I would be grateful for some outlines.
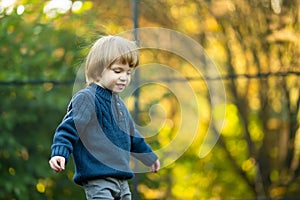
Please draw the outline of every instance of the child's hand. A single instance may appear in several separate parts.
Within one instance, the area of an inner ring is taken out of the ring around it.
[[[50,167],[56,172],[60,172],[64,170],[65,168],[65,158],[61,156],[56,156],[52,157],[49,161]]]
[[[152,173],[153,171],[154,173],[158,172],[158,171],[160,168],[160,161],[157,159],[154,164],[152,164],[150,168]]]

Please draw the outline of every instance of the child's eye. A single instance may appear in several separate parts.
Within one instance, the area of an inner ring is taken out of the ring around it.
[[[117,69],[112,70],[116,73],[121,73],[121,70]]]

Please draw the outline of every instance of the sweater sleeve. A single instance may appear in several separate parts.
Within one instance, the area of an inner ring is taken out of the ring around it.
[[[131,140],[131,154],[136,158],[142,162],[144,164],[148,166],[152,165],[158,158],[157,156],[152,150],[149,144],[146,143],[143,137],[140,133],[136,128],[132,119],[127,109],[127,113],[129,116],[129,121]]]
[[[93,103],[91,99],[87,94],[83,92],[78,92],[72,99],[69,105],[67,113],[62,121],[58,126],[54,135],[53,142],[51,148],[52,150],[51,157],[56,156],[61,156],[65,157],[68,162],[70,155],[73,151],[74,144],[79,140],[80,133],[83,132],[89,121],[91,117],[91,114],[94,108]]]
[[[131,143],[132,141],[131,150],[131,154],[136,158],[142,162],[144,164],[148,166],[150,166],[158,159],[157,155],[153,152],[149,144],[147,144],[144,140],[144,139],[137,130],[136,128],[134,131],[135,132],[133,136],[131,136]]]

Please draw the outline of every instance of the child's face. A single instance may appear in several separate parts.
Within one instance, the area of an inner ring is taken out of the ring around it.
[[[113,64],[112,64],[110,68],[106,68],[103,72],[100,81],[97,83],[99,84],[103,87],[112,91],[113,92],[118,93],[123,91],[129,84],[131,80],[131,76],[133,72],[134,68],[130,68],[128,63],[124,64],[120,63],[121,62],[117,62]]]

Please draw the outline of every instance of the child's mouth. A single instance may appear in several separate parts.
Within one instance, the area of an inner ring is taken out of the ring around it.
[[[118,89],[121,90],[125,89],[126,85],[124,84],[116,84]]]

